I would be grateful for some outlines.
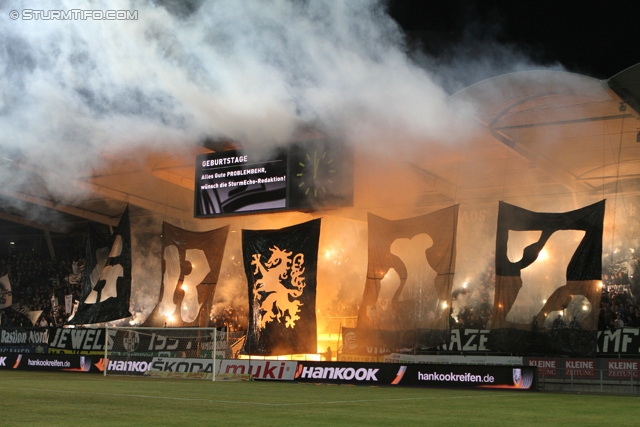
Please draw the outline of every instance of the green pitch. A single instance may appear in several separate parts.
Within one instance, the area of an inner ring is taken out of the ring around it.
[[[640,397],[629,396],[575,395],[543,393],[492,391],[465,391],[446,389],[315,385],[271,382],[212,382],[200,380],[172,380],[141,378],[104,377],[90,374],[2,371],[0,375],[0,423],[3,427],[16,426],[194,426],[367,426],[546,426],[637,426],[640,412]]]

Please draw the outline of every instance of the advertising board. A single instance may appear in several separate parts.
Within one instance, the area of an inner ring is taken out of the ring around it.
[[[442,365],[340,362],[336,363],[320,362],[299,362],[295,375],[295,381],[302,382],[368,385],[388,385],[434,387],[481,388],[535,390],[537,377],[536,368],[520,366],[468,365]]]
[[[606,372],[607,378],[615,379],[624,378],[629,378],[633,377],[635,379],[640,378],[640,360],[634,360],[611,359],[606,361]]]
[[[68,372],[97,373],[102,372],[104,367],[103,358],[99,357],[72,355],[27,354],[12,354],[0,356],[0,370],[14,369],[19,370],[48,371],[64,371]]]
[[[293,380],[298,362],[292,361],[264,360],[232,359],[227,359],[222,361],[219,372],[221,374],[250,374],[254,379],[261,380]]]

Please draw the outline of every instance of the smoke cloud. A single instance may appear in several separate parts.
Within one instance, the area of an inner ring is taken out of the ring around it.
[[[312,123],[348,139],[373,144],[398,131],[415,136],[450,137],[454,116],[446,101],[447,94],[426,71],[407,58],[402,30],[385,12],[383,4],[365,1],[263,2],[241,1],[189,1],[179,6],[169,2],[66,2],[4,2],[0,7],[0,126],[3,130],[1,147],[5,157],[41,169],[63,170],[65,178],[77,178],[100,162],[100,153],[156,149],[195,142],[207,137],[222,137],[259,147],[287,142],[300,123]],[[129,11],[136,20],[52,19],[58,10]],[[63,180],[53,181],[49,187],[54,197],[74,197]],[[14,175],[11,183],[18,186],[27,184],[28,174]],[[9,18],[13,10],[19,13],[18,20]],[[9,168],[2,166],[0,173],[6,177]]]

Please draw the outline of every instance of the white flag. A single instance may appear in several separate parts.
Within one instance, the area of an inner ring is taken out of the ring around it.
[[[42,310],[39,310],[35,311],[29,311],[28,310],[27,315],[34,326],[38,326],[37,323],[41,316],[43,312]]]
[[[69,295],[65,295],[65,311],[68,315],[69,314],[72,312],[73,308],[73,298],[71,294],[67,294]]]

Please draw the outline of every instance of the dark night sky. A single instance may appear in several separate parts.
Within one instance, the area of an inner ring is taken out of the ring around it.
[[[569,71],[601,79],[606,79],[640,61],[640,0],[610,0],[606,1],[586,0],[474,0],[389,0],[388,12],[406,32],[410,47],[420,46],[422,50],[435,57],[443,55],[459,44],[480,39],[514,47],[537,64],[544,65],[561,64]]]

